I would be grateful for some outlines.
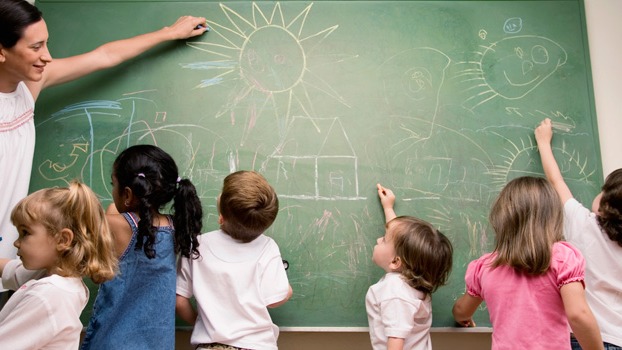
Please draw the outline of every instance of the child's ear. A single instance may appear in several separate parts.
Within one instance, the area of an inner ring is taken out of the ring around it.
[[[219,225],[223,225],[224,221],[224,219],[222,215],[223,214],[219,214],[218,223]]]
[[[402,266],[402,262],[400,257],[396,256],[392,261],[389,267],[394,271],[396,271],[400,270]]]
[[[73,231],[67,228],[63,228],[65,229],[62,229],[58,236],[57,245],[57,250],[59,251],[63,251],[67,250],[71,248],[74,237]]]
[[[124,204],[127,208],[128,207],[132,206],[135,199],[132,191],[129,187],[125,187],[123,190],[123,192]]]

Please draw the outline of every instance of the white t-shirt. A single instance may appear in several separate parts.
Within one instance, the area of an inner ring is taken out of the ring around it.
[[[273,239],[263,235],[248,243],[239,243],[219,229],[199,236],[199,250],[202,257],[196,260],[181,258],[177,280],[177,294],[187,298],[194,296],[197,302],[198,316],[191,338],[191,344],[212,343],[216,342],[242,348],[249,348],[266,350],[277,349],[278,327],[272,323],[267,306],[285,299],[289,291],[289,284],[278,246]]]
[[[586,298],[593,312],[601,330],[603,341],[618,346],[622,346],[622,247],[610,239],[600,228],[596,219],[596,215],[582,205],[572,197],[564,204],[564,233],[566,240],[577,247],[583,255],[586,261],[585,281],[586,287]]]
[[[60,350],[77,349],[79,345],[80,336],[83,326],[79,317],[87,303],[89,296],[88,289],[80,277],[62,277],[58,275],[54,275],[36,280],[30,280],[19,286],[0,312],[0,349],[56,349]],[[21,261],[15,260],[8,263],[4,269],[2,277],[8,287],[14,288],[12,283],[20,279],[15,277],[23,270]]]
[[[371,342],[374,350],[386,350],[388,337],[404,338],[404,350],[431,350],[430,328],[432,323],[432,308],[430,296],[409,286],[402,278],[399,273],[387,273],[375,284],[370,287],[366,296],[366,307],[368,318]]]
[[[13,93],[0,93],[0,179],[2,179],[2,186],[0,186],[0,235],[2,239],[0,243],[0,258],[7,258],[12,259],[16,258],[16,248],[12,245],[18,235],[17,230],[10,221],[10,213],[19,200],[23,199],[28,193],[35,143],[34,108],[34,100],[26,85],[21,81]],[[0,283],[0,291],[5,288]]]

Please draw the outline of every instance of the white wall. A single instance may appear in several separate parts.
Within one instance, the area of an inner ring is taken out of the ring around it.
[[[594,91],[599,130],[603,169],[605,176],[615,169],[622,167],[622,84],[622,30],[622,22],[620,18],[622,14],[622,0],[585,0],[589,45],[594,86]]]

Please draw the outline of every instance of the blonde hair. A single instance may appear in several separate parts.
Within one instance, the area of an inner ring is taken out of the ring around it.
[[[535,275],[544,274],[549,268],[552,255],[552,245],[563,238],[563,208],[562,203],[557,193],[547,180],[543,178],[526,176],[517,178],[509,182],[500,193],[492,207],[489,217],[490,223],[496,235],[495,257],[492,263],[493,268],[504,265],[509,266],[520,272]]]
[[[224,180],[223,187],[218,206],[224,221],[220,228],[230,236],[245,243],[253,241],[267,229],[274,221],[278,213],[279,203],[276,193],[264,177],[255,171],[239,171],[228,175]]]
[[[56,272],[62,276],[74,276],[89,277],[96,283],[101,283],[113,278],[117,269],[117,260],[114,254],[113,239],[101,204],[95,193],[88,186],[76,181],[72,181],[67,188],[49,188],[40,190],[31,194],[19,202],[11,213],[11,220],[15,226],[22,224],[39,223],[44,226],[51,236],[58,239],[61,231],[66,228],[73,232],[73,239],[66,250],[59,252],[59,263]]]
[[[416,217],[408,216],[399,216],[388,222],[386,227],[393,231],[393,241],[396,254],[402,261],[402,267],[401,272],[402,276],[411,287],[430,295],[440,286],[446,284],[452,267],[453,248],[448,238],[429,223]]]

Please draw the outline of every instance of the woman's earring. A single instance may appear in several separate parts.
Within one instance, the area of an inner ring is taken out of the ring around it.
[[[124,203],[125,206],[128,207],[129,207],[129,202],[126,200]]]

